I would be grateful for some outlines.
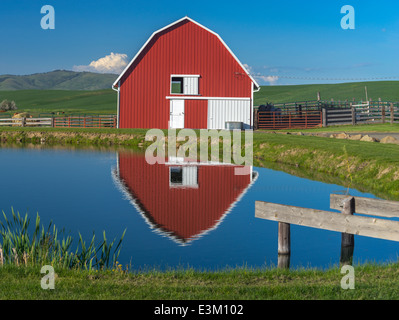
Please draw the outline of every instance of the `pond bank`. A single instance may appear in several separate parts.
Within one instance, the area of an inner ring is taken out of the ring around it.
[[[387,299],[394,300],[399,298],[399,280],[397,276],[398,264],[388,264],[383,266],[371,265],[354,266],[355,288],[351,290],[342,288],[341,281],[345,275],[340,273],[340,268],[333,268],[326,271],[301,269],[297,270],[262,269],[256,270],[243,268],[214,272],[203,272],[191,270],[175,270],[163,272],[154,271],[135,273],[113,271],[55,270],[54,290],[42,290],[40,283],[43,276],[40,272],[40,268],[7,266],[0,268],[0,299],[29,300],[81,300],[85,299],[106,300],[222,300],[363,300]]]

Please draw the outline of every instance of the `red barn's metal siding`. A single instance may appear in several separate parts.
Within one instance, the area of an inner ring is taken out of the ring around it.
[[[239,166],[211,166],[207,165],[198,167],[198,188],[171,187],[169,183],[169,166],[157,164],[149,165],[143,156],[127,154],[119,154],[118,165],[118,179],[135,202],[141,212],[154,228],[183,243],[192,240],[217,225],[232,205],[236,202],[238,197],[246,190],[252,181],[251,175],[235,175],[235,169]]]
[[[195,129],[207,129],[207,120],[208,100],[185,100],[185,127]]]
[[[185,19],[155,34],[129,68],[125,71],[120,79],[119,128],[167,128],[170,114],[170,101],[165,97],[174,96],[170,92],[171,74],[191,74],[200,75],[199,82],[199,95],[205,97],[252,97],[253,82],[236,59],[216,35],[188,19]],[[194,118],[187,119],[185,127],[196,128],[204,128],[204,117],[208,116],[202,114],[204,107],[204,102],[189,102],[190,98],[186,96],[186,105],[192,114],[201,113],[197,123]]]

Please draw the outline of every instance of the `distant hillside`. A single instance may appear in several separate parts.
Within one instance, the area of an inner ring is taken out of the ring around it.
[[[114,74],[103,74],[87,72],[77,72],[61,70],[57,70],[51,72],[28,75],[0,75],[0,91],[29,90],[94,90],[109,89],[118,76]]]
[[[377,81],[373,82],[361,82],[351,83],[329,84],[296,85],[278,86],[262,86],[259,92],[254,94],[254,105],[259,105],[267,103],[265,102],[278,103],[317,100],[317,92],[320,92],[321,98],[323,100],[352,100],[354,97],[356,101],[366,100],[365,86],[367,88],[368,98],[375,101],[380,98],[384,101],[399,101],[399,81]]]

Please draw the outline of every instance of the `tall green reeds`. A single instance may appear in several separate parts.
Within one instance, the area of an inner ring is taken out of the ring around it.
[[[5,264],[24,265],[50,265],[63,268],[92,270],[97,269],[106,269],[115,266],[121,249],[121,244],[123,240],[126,230],[123,233],[117,244],[115,239],[109,244],[103,231],[103,239],[96,243],[96,238],[94,234],[88,246],[87,246],[80,233],[77,247],[73,252],[72,248],[73,238],[69,235],[65,236],[64,232],[59,232],[55,225],[50,222],[47,228],[40,224],[40,218],[37,213],[34,228],[29,231],[30,219],[26,213],[24,217],[12,209],[10,218],[3,212],[3,222],[0,218],[0,266]]]

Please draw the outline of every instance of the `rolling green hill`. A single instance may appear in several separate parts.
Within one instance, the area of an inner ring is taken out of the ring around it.
[[[0,91],[0,101],[6,99],[15,101],[18,108],[17,112],[25,111],[33,114],[54,112],[77,113],[114,114],[117,112],[116,107],[117,96],[116,92],[111,89],[105,89],[107,90],[85,91],[48,90],[32,90],[10,91]],[[6,113],[14,113],[15,111]]]
[[[111,89],[86,91],[78,90],[24,90],[0,91],[0,101],[6,99],[15,101],[19,111],[26,111],[32,113],[45,113],[50,112],[116,114],[116,92]],[[382,82],[370,82],[312,85],[274,86],[262,86],[260,91],[254,94],[254,106],[269,102],[276,103],[315,100],[319,91],[323,100],[343,100],[355,98],[356,101],[365,100],[365,86],[367,86],[368,96],[374,100],[380,98],[384,101],[399,101],[399,81],[386,81]],[[84,81],[84,77],[79,77],[80,80]]]
[[[356,101],[366,100],[365,88],[367,85],[368,98],[374,100],[382,99],[382,101],[399,101],[399,81],[378,81],[374,82],[358,82],[352,83],[330,84],[299,85],[279,86],[262,86],[259,92],[255,93],[254,98],[254,105],[264,104],[267,102],[277,103],[301,101],[317,100],[317,92],[320,92],[321,98],[323,100],[347,100],[345,99],[352,100],[354,97]]]
[[[118,76],[114,74],[103,74],[87,72],[77,72],[61,70],[57,70],[51,72],[28,75],[0,75],[0,91],[29,90],[94,90],[109,89]]]

